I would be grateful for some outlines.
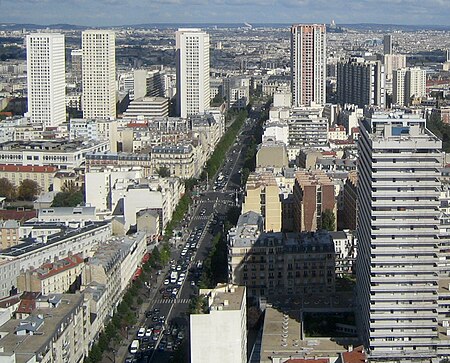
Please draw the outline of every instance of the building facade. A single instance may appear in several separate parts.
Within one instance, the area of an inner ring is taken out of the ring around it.
[[[338,62],[337,77],[337,95],[338,101],[341,105],[348,104],[353,104],[363,108],[364,106],[371,105],[385,107],[385,77],[384,66],[380,61],[366,60],[361,57],[352,57],[347,62]]]
[[[28,110],[32,123],[42,125],[44,128],[56,126],[66,121],[65,96],[65,46],[64,35],[54,33],[50,34],[37,33],[26,36],[27,55]]]
[[[83,118],[102,118],[107,119],[116,117],[116,77],[115,54],[115,36],[114,32],[106,30],[87,30],[82,32],[82,79],[83,89],[82,98]]]
[[[436,347],[438,339],[438,250],[439,184],[440,168],[442,164],[441,141],[426,129],[426,121],[415,115],[375,113],[360,123],[358,198],[358,230],[357,283],[358,299],[357,313],[360,333],[371,360],[386,362],[427,362],[436,357]]]
[[[294,206],[294,231],[299,232],[308,231],[313,232],[322,227],[322,216],[325,211],[329,211],[333,213],[334,221],[336,226],[337,205],[335,195],[335,187],[333,181],[328,177],[324,171],[318,170],[309,171],[305,170],[301,170],[296,173],[295,178],[295,182],[293,190]]]
[[[191,363],[207,363],[212,362],[233,363],[247,363],[247,357],[246,289],[244,286],[226,285],[219,285],[215,288],[210,290],[200,290],[200,294],[206,295],[207,303],[207,313],[198,313],[190,315],[190,331]],[[204,349],[206,344],[209,349]]]
[[[293,106],[309,105],[312,103],[323,105],[326,101],[326,26],[322,24],[316,24],[304,25],[293,25],[291,28],[291,68],[292,76],[291,87],[293,98]]]
[[[208,34],[200,29],[190,28],[192,29],[179,29],[176,33],[177,96],[177,105],[178,115],[185,118],[192,115],[203,113],[210,107],[210,60],[209,47],[210,39]]]

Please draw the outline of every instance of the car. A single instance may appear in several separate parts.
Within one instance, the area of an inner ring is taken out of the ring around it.
[[[152,312],[153,310],[153,314],[159,314],[160,310],[161,309],[154,307],[156,308],[153,308]]]
[[[168,342],[166,346],[166,350],[170,351],[173,350],[173,344],[172,342]]]
[[[171,291],[172,293],[173,287],[167,287],[165,290],[165,291],[170,293]]]
[[[152,333],[152,329],[150,328],[148,328],[145,333],[145,337],[150,337]]]
[[[174,297],[175,298],[178,292],[178,288],[174,288],[172,292],[172,297]]]
[[[179,274],[179,278],[183,278],[183,280],[186,276],[187,275],[183,272]]]
[[[176,271],[181,271],[182,268],[181,265],[177,265],[176,267]]]
[[[182,286],[184,281],[184,279],[180,279],[182,278],[178,279],[177,284],[178,286]]]
[[[159,338],[159,335],[157,335],[153,334],[151,338],[155,343]]]
[[[164,342],[161,342],[158,347],[158,348],[160,351],[164,351],[166,348],[166,344],[165,346]]]
[[[150,311],[146,311],[145,315],[147,319],[148,318],[151,318],[152,316],[152,312]]]
[[[195,286],[196,285],[194,280],[193,279],[190,283],[191,286]]]
[[[154,335],[158,335],[160,334],[162,330],[162,325],[160,324],[158,324],[154,326],[153,329],[153,333]]]
[[[184,339],[184,335],[183,331],[179,331],[181,332],[178,332],[177,338],[180,340]]]
[[[170,282],[170,280],[169,279],[165,279],[164,281],[164,285],[168,285]]]
[[[143,327],[139,328],[139,329],[137,333],[137,337],[144,337],[146,330],[144,327]]]
[[[162,325],[163,324],[165,323],[165,316],[160,316],[159,321]]]

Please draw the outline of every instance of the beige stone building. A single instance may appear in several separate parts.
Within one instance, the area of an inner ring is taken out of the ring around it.
[[[0,220],[0,234],[1,250],[17,245],[19,243],[20,233],[19,234],[20,223],[15,220],[6,220],[4,221]]]
[[[76,363],[83,361],[87,356],[91,342],[90,338],[91,330],[89,305],[85,304],[85,298],[83,294],[57,294],[59,295],[40,296],[31,301],[28,317],[21,319],[10,319],[0,327],[1,331],[9,332],[1,335],[0,344],[2,348],[1,358],[3,362],[46,362]]]
[[[71,286],[82,272],[84,265],[84,259],[79,255],[73,255],[57,261],[46,263],[35,269],[31,269],[21,273],[17,279],[19,291],[39,292],[45,295],[49,294],[62,293],[67,292]]]
[[[41,188],[43,192],[49,191],[50,187],[53,182],[53,178],[58,169],[52,166],[32,166],[12,165],[0,164],[0,178],[5,178],[9,180],[14,186],[18,187],[23,180],[28,179],[35,181]]]
[[[325,231],[301,233],[262,233],[261,216],[249,211],[240,217],[236,228],[230,230],[228,237],[229,281],[234,284],[247,286],[247,293],[249,297],[266,297],[296,294],[331,293],[335,292],[335,249],[333,241],[329,233]]]
[[[267,141],[259,145],[256,156],[256,168],[272,168],[277,171],[279,171],[283,168],[289,166],[288,157],[286,145],[282,142]]]
[[[282,230],[282,205],[280,197],[280,188],[272,172],[254,172],[249,175],[245,190],[245,196],[241,211],[244,213],[252,211],[262,215],[264,219],[264,230],[269,231],[278,232]]]

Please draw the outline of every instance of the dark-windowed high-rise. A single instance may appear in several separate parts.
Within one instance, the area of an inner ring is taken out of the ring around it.
[[[326,27],[322,24],[311,24],[307,25],[293,25],[291,28],[291,66],[292,80],[291,85],[293,100],[293,106],[311,105],[313,103],[323,105],[326,101]]]

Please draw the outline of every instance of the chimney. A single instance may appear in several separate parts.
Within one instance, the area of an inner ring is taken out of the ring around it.
[[[348,347],[348,352],[352,352],[353,350],[353,345],[350,344]]]

